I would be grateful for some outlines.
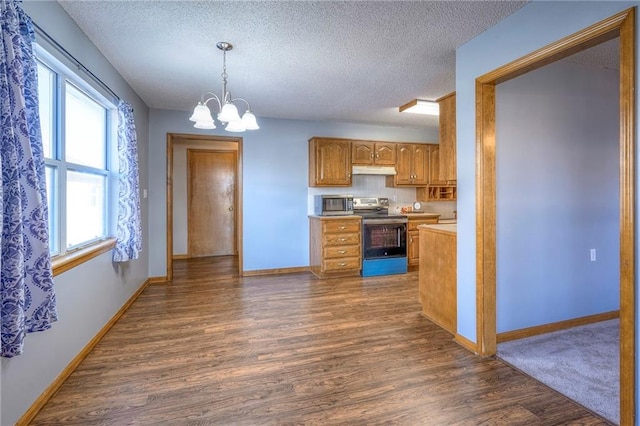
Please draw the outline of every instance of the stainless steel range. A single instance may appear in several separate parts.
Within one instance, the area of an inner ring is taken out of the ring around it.
[[[372,276],[407,273],[407,248],[406,244],[408,220],[406,216],[389,214],[389,198],[360,198],[354,197],[353,202],[354,214],[362,216],[362,247],[363,255],[362,276]]]

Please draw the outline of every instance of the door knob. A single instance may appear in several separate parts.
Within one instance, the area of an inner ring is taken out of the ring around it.
[[[233,207],[232,206],[228,208],[229,211],[233,211]]]

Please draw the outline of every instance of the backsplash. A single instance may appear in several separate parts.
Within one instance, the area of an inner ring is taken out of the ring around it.
[[[352,187],[308,187],[308,213],[313,215],[314,207],[314,196],[322,194],[348,194],[357,197],[384,197],[389,198],[390,204],[390,212],[397,213],[404,206],[412,206],[415,201],[416,193],[415,188],[385,187],[385,176],[379,175],[354,175],[352,178]],[[454,218],[454,210],[456,210],[456,201],[439,201],[437,202],[421,202],[423,211],[440,213],[442,219]]]
[[[457,214],[453,213],[457,210],[457,205],[456,201],[442,201],[428,202],[420,201],[421,207],[420,211],[427,212],[438,213],[441,215],[439,219],[455,219]],[[394,203],[390,202],[390,212],[399,213],[402,207],[412,207],[414,203]]]

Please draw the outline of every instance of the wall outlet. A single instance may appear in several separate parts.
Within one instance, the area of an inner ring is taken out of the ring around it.
[[[594,248],[592,249],[590,249],[590,259],[592,262],[596,261],[596,249]]]

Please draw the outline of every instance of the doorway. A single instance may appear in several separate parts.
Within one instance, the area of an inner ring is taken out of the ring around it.
[[[167,281],[173,280],[173,259],[185,259],[191,257],[216,256],[227,255],[238,256],[238,274],[242,269],[242,142],[242,138],[167,133]]]
[[[476,180],[476,224],[477,246],[476,250],[477,338],[476,350],[482,355],[487,356],[496,354],[496,236],[495,101],[495,86],[503,82],[616,37],[620,37],[620,201],[620,415],[621,424],[633,424],[635,420],[635,343],[635,195],[637,191],[635,181],[635,119],[635,9],[632,8],[615,15],[480,77],[476,79],[476,136],[477,141]]]

